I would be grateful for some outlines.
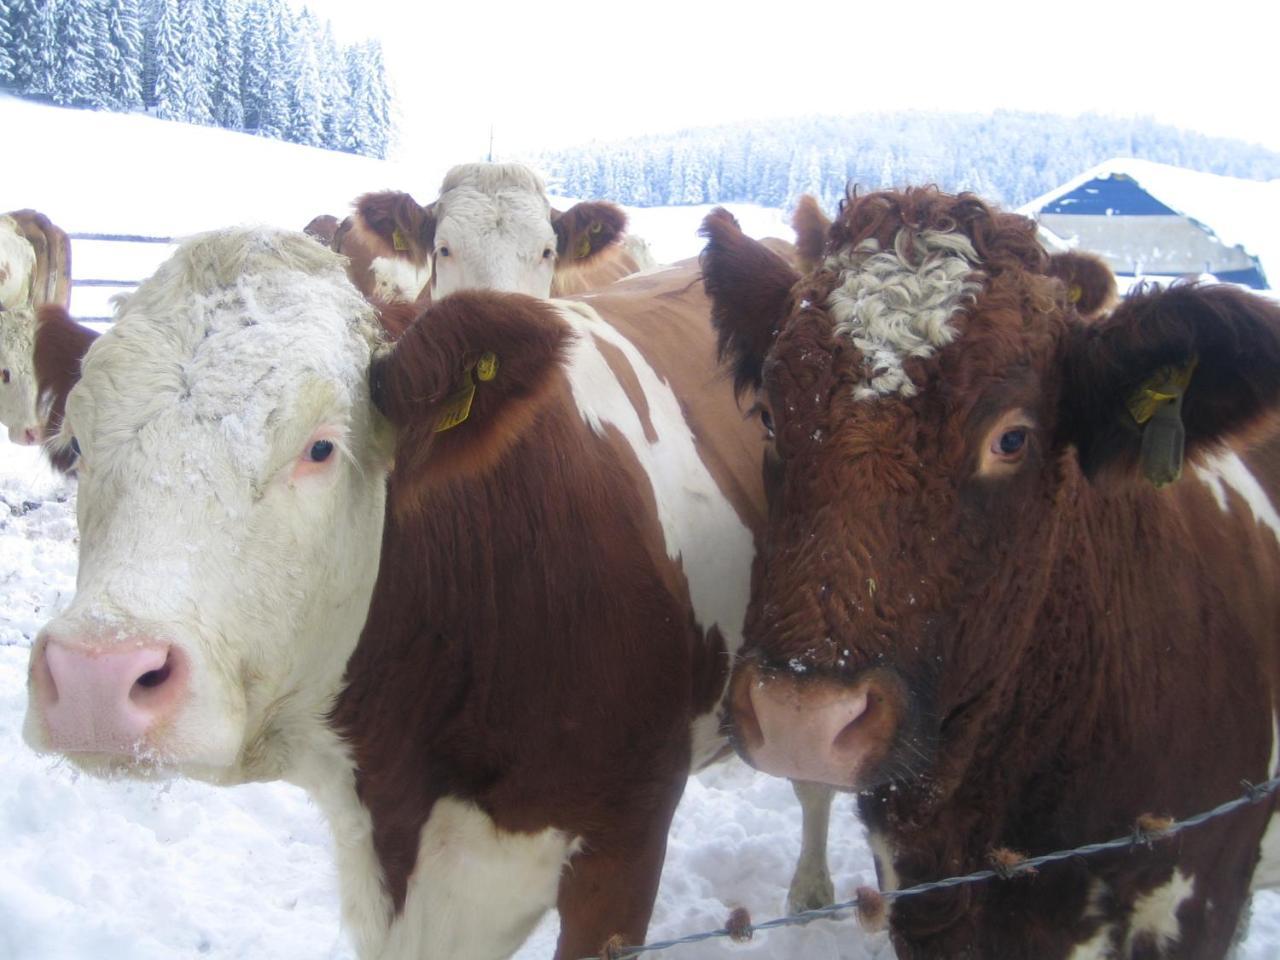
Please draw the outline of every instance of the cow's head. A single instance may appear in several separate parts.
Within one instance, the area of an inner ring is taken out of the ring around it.
[[[7,428],[10,441],[16,444],[29,445],[39,443],[43,436],[36,400],[36,386],[33,365],[33,349],[35,330],[35,311],[27,307],[7,309],[0,307],[0,422]]]
[[[277,776],[290,757],[299,722],[323,713],[363,622],[378,560],[390,434],[370,402],[366,371],[380,336],[370,308],[347,281],[340,258],[299,234],[234,229],[189,240],[125,302],[112,329],[92,344],[54,443],[79,452],[78,518],[80,555],[76,594],[69,607],[45,626],[32,649],[25,737],[35,749],[65,753],[91,770],[169,767],[211,780],[232,781]]]
[[[378,318],[347,280],[341,259],[301,234],[233,229],[188,241],[123,303],[116,324],[89,348],[55,442],[80,451],[77,503],[80,556],[76,596],[40,633],[31,654],[25,738],[37,750],[63,753],[90,771],[175,771],[221,783],[299,775],[361,633],[378,571],[388,466],[394,461],[407,493],[446,474],[455,478],[494,462],[540,403],[568,332],[549,304],[520,297],[472,293],[450,298],[412,326],[410,305],[395,305]],[[404,336],[392,350],[388,334]]]
[[[31,285],[36,266],[36,253],[18,221],[12,215],[0,215],[0,309],[14,309],[31,305]]]
[[[1136,496],[1147,487],[1139,465],[1143,434],[1130,410],[1168,377],[1190,373],[1182,410],[1189,458],[1260,421],[1280,395],[1280,307],[1233,288],[1187,286],[1133,296],[1102,320],[1084,321],[1037,241],[1032,221],[992,210],[976,198],[920,189],[851,198],[830,230],[820,263],[803,281],[763,256],[722,210],[707,218],[704,269],[723,345],[743,389],[755,391],[771,438],[767,476],[770,516],[731,697],[736,744],[753,764],[778,775],[866,790],[931,769],[939,791],[950,781],[935,763],[938,743],[963,742],[1002,695],[1028,644],[1032,618],[1045,600],[1060,506],[1088,483],[1104,484],[1099,495]]]
[[[437,201],[421,207],[406,194],[369,194],[359,200],[356,209],[368,227],[416,263],[432,262],[431,293],[434,301],[463,289],[515,292],[543,298],[549,297],[556,272],[585,266],[621,238],[627,217],[618,206],[603,202],[581,202],[563,213],[551,209],[541,177],[522,165],[481,163],[456,166],[446,175]]]

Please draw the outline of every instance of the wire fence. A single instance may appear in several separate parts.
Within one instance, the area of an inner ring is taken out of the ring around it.
[[[1148,847],[1171,838],[1184,831],[1229,814],[1243,807],[1262,802],[1280,790],[1280,775],[1257,785],[1242,780],[1243,794],[1210,810],[1181,820],[1141,816],[1128,836],[1027,858],[1001,852],[991,868],[891,891],[879,891],[863,888],[851,900],[758,923],[751,923],[745,910],[735,910],[726,926],[719,929],[641,945],[628,945],[612,942],[605,944],[598,956],[581,960],[624,960],[699,942],[725,938],[740,942],[752,939],[755,933],[785,927],[802,926],[820,919],[846,919],[852,915],[883,916],[887,905],[895,901],[961,886],[976,884],[995,879],[1005,880],[1034,872],[1041,867],[1072,858],[1094,856],[1106,852]]]

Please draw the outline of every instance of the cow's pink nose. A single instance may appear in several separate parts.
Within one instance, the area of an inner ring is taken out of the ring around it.
[[[22,441],[24,445],[38,445],[41,441],[41,431],[37,428],[26,428],[23,433],[23,437]]]
[[[735,677],[732,692],[732,710],[739,748],[746,759],[760,770],[779,776],[846,787],[860,787],[889,749],[899,721],[900,700],[893,681],[874,672],[849,685],[817,679],[804,681],[789,677],[764,678],[752,667],[743,667]]]
[[[44,720],[50,748],[68,752],[114,753],[135,754],[146,747],[147,733],[175,710],[186,688],[186,663],[178,649],[163,642],[143,640],[131,646],[98,651],[50,639],[33,667],[33,696]]]

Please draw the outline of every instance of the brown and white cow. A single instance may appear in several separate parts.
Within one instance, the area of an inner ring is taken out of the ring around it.
[[[7,428],[11,442],[27,445],[39,443],[43,437],[42,418],[38,409],[32,359],[37,309],[45,304],[58,304],[64,307],[69,303],[69,282],[70,246],[66,234],[40,213],[30,210],[19,210],[0,216],[0,423]]]
[[[335,236],[340,226],[339,220],[333,215],[324,214],[313,217],[303,229],[304,233],[323,245],[332,248]]]
[[[763,523],[758,426],[742,421],[728,383],[708,374],[716,344],[694,262],[618,284],[586,304],[468,291],[437,302],[390,348],[336,256],[299,234],[229,231],[189,241],[126,301],[114,327],[92,345],[67,404],[60,440],[81,451],[77,507],[81,544],[76,598],[41,633],[32,651],[26,738],[35,749],[62,752],[87,769],[137,774],[166,769],[221,783],[281,778],[303,785],[327,814],[336,836],[344,915],[363,957],[507,957],[550,906],[560,909],[559,958],[594,955],[609,935],[644,939],[672,815],[689,771],[723,751],[719,712],[746,607],[754,533]]]
[[[557,274],[582,270],[621,239],[627,220],[622,209],[608,202],[580,202],[564,212],[551,209],[542,178],[522,164],[474,163],[456,166],[445,176],[438,199],[424,207],[405,192],[368,193],[356,202],[354,215],[342,223],[334,239],[333,248],[349,258],[351,280],[373,302],[428,302],[462,289],[490,289],[548,297]]]
[[[1032,855],[1128,835],[1141,815],[1184,817],[1217,806],[1276,771],[1280,651],[1280,448],[1261,431],[1280,407],[1280,306],[1229,286],[1182,286],[1133,294],[1104,319],[1083,321],[1025,219],[996,211],[975,198],[915,189],[851,197],[831,229],[817,269],[801,280],[745,238],[723,211],[708,217],[704,269],[725,351],[743,388],[755,388],[773,440],[766,482],[771,518],[756,563],[744,650],[731,686],[733,732],[740,754],[762,770],[857,791],[884,889],[982,870],[996,848]],[[1222,958],[1232,943],[1250,887],[1276,806],[1271,798],[1152,847],[1047,865],[1032,877],[894,901],[889,919],[899,958]],[[1166,490],[1146,481],[1176,463],[1176,423],[1185,428],[1186,476]]]

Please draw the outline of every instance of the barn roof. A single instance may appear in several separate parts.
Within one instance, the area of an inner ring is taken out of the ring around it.
[[[1273,285],[1280,276],[1280,180],[1256,181],[1214,175],[1134,158],[1114,158],[1089,169],[1066,183],[1021,207],[1019,212],[1035,218],[1042,213],[1139,216],[1177,213],[1196,221],[1229,246],[1238,245],[1260,261]]]

